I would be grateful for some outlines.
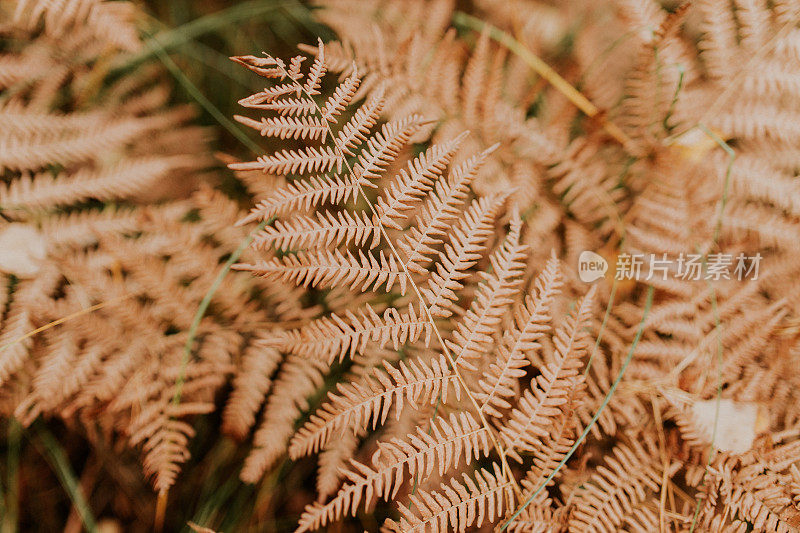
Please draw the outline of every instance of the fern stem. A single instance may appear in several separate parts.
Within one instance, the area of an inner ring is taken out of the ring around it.
[[[584,440],[597,421],[616,390],[628,366],[631,361],[635,350],[641,338],[643,332],[646,319],[652,306],[654,290],[654,286],[650,285],[647,292],[646,301],[642,318],[638,329],[629,351],[619,373],[610,388],[602,403],[582,433],[564,457],[558,464],[551,474],[545,479],[539,487],[515,512],[500,528],[501,531],[506,529],[524,510],[552,480],[571,457]]]
[[[488,31],[490,37],[518,56],[540,76],[561,93],[586,115],[593,118],[601,114],[601,110],[579,91],[525,45],[506,32],[482,20],[461,11],[456,11],[453,16],[453,24],[479,31]],[[601,123],[604,130],[633,154],[637,151],[633,142],[617,125],[607,119],[601,119]]]

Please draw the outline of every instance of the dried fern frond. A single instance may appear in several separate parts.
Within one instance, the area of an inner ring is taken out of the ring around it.
[[[390,294],[380,314],[372,305],[315,319],[296,329],[271,331],[267,345],[318,366],[362,356],[368,348],[389,346],[398,354],[408,353],[408,360],[383,364],[342,384],[291,438],[288,454],[293,458],[321,452],[321,466],[336,460],[337,441],[346,430],[349,449],[370,432],[379,434],[371,466],[353,459],[342,473],[344,484],[329,501],[308,506],[297,530],[317,529],[373,503],[379,498],[397,498],[409,483],[431,486],[435,464],[440,477],[457,473],[462,453],[468,466],[482,456],[499,458],[493,471],[447,485],[447,506],[424,507],[420,523],[401,505],[402,523],[466,529],[476,522],[497,521],[514,507],[510,494],[520,491],[519,482],[506,463],[507,454],[519,455],[507,446],[514,440],[491,424],[487,415],[499,418],[516,404],[521,381],[540,372],[542,385],[552,374],[562,389],[547,406],[545,416],[561,415],[562,396],[581,388],[575,372],[585,358],[588,339],[582,327],[593,309],[591,293],[579,307],[577,318],[566,318],[570,332],[560,332],[553,338],[560,353],[542,366],[532,352],[549,330],[550,307],[561,285],[558,262],[553,256],[526,297],[527,247],[520,241],[525,224],[512,210],[507,233],[501,227],[499,245],[494,245],[507,194],[475,196],[469,186],[496,146],[454,162],[454,154],[470,138],[462,133],[440,144],[435,143],[392,175],[388,173],[393,161],[426,122],[415,114],[378,125],[376,106],[383,100],[384,85],[360,106],[353,103],[359,81],[355,66],[328,97],[317,81],[327,69],[325,48],[319,43],[311,70],[290,72],[286,62],[270,56],[233,58],[258,74],[295,87],[295,92],[280,84],[244,100],[247,107],[289,116],[301,109],[307,124],[326,124],[327,135],[297,134],[296,121],[263,119],[266,135],[304,140],[306,146],[259,157],[257,161],[230,165],[235,171],[284,173],[293,181],[258,203],[246,220],[277,220],[255,240],[256,250],[277,250],[283,257],[234,266],[270,279],[288,281],[311,288],[342,287],[359,294],[383,289]],[[285,420],[270,433],[267,424],[257,431],[256,445],[241,476],[253,482],[270,466],[279,448],[266,444],[271,435],[279,443],[286,437]],[[380,440],[391,413],[396,420],[426,404],[451,415],[406,433]],[[516,304],[514,328],[495,346],[501,323]],[[430,505],[433,500],[422,493],[409,499],[415,505]],[[316,211],[315,216],[291,213],[299,208]],[[490,370],[481,380],[475,374],[482,366]],[[297,387],[297,394],[309,395],[310,387]],[[335,488],[326,481],[321,487],[329,494]],[[287,417],[298,417],[297,410],[286,410]]]

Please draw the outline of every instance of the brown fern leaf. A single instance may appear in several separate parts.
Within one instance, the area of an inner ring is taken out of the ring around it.
[[[297,180],[278,190],[270,198],[262,200],[252,209],[250,214],[237,223],[243,225],[258,220],[268,220],[274,216],[298,209],[309,209],[317,205],[327,202],[342,204],[358,196],[359,188],[357,183],[347,181],[340,176],[311,177],[308,181]]]
[[[432,328],[429,320],[409,304],[406,312],[401,312],[394,308],[387,308],[381,317],[369,305],[355,313],[348,311],[345,320],[335,314],[315,320],[297,330],[273,332],[268,344],[284,351],[329,362],[363,352],[368,342],[376,342],[380,347],[390,342],[396,350],[407,342],[416,342],[424,332],[424,342],[426,346],[430,343]]]
[[[503,481],[504,477],[498,464],[493,463],[491,472],[485,469],[477,470],[475,479],[463,474],[463,484],[456,479],[452,479],[449,484],[443,484],[441,491],[430,493],[421,491],[410,498],[416,512],[405,506],[400,507],[401,517],[399,522],[388,520],[386,526],[390,531],[417,532],[436,532],[455,531],[464,532],[474,525],[478,528],[485,523],[491,523],[504,516],[507,511],[513,509],[514,499],[510,481]]]
[[[234,268],[249,271],[266,278],[292,282],[302,286],[326,288],[342,283],[354,289],[378,291],[383,285],[388,293],[396,283],[401,286],[401,292],[405,293],[408,277],[393,255],[386,256],[381,249],[377,257],[370,253],[358,250],[358,258],[348,251],[346,255],[338,250],[317,252],[302,252],[279,259],[275,258],[270,261],[259,261],[254,264],[235,264]]]
[[[575,496],[575,508],[570,518],[569,526],[572,531],[613,531],[622,523],[626,513],[632,510],[632,506],[646,499],[648,491],[657,491],[662,480],[657,463],[643,444],[634,441],[628,446],[619,444],[605,460],[605,466],[599,467],[588,483],[577,489]]]
[[[286,451],[286,444],[294,432],[295,421],[303,410],[308,409],[307,398],[323,383],[325,368],[319,364],[294,356],[289,356],[281,367],[264,410],[263,418],[254,436],[254,446],[246,460],[240,476],[243,481],[254,484]]]
[[[369,510],[377,498],[388,500],[394,498],[404,481],[406,469],[410,478],[427,477],[436,466],[441,476],[463,457],[467,463],[489,453],[490,448],[487,429],[481,426],[466,412],[459,416],[451,415],[449,422],[442,420],[432,423],[430,433],[419,427],[416,434],[409,435],[405,440],[396,439],[378,444],[378,451],[374,454],[371,468],[351,459],[351,470],[345,474],[348,481],[331,501],[325,504],[316,503],[308,507],[301,518],[297,532],[317,529],[347,514],[355,514],[362,502]]]
[[[474,156],[454,169],[448,177],[447,181],[439,180],[424,207],[418,219],[418,225],[409,228],[410,234],[398,242],[398,248],[406,255],[405,266],[408,270],[422,274],[428,271],[424,268],[431,262],[430,256],[436,252],[434,246],[441,244],[439,237],[445,234],[451,222],[456,219],[459,212],[458,208],[463,204],[468,192],[468,187],[481,163],[485,160],[489,152],[485,151],[481,155]]]
[[[595,288],[594,286],[585,297],[577,303],[572,314],[566,318],[554,337],[555,351],[552,357],[540,370],[541,374],[534,379],[530,390],[526,390],[519,402],[519,407],[514,409],[504,425],[502,435],[507,444],[507,450],[511,457],[521,462],[522,460],[518,452],[525,449],[532,451],[540,438],[548,435],[552,419],[561,415],[562,406],[567,403],[571,391],[580,386],[583,379],[578,370],[583,364],[582,359],[586,354],[590,339],[584,328],[591,313]]]
[[[346,212],[340,212],[334,216],[330,211],[324,214],[318,213],[316,219],[299,216],[287,223],[279,221],[272,226],[266,228],[256,235],[254,241],[255,246],[263,248],[274,247],[288,249],[301,249],[310,246],[326,247],[353,244],[359,246],[369,243],[369,248],[374,248],[381,242],[381,225],[372,221],[366,214],[357,215],[353,216]]]
[[[460,365],[471,370],[477,369],[470,361],[477,359],[487,351],[487,347],[493,342],[492,336],[501,320],[507,306],[513,302],[521,284],[526,264],[525,259],[527,246],[519,243],[522,222],[514,211],[510,226],[510,230],[503,244],[490,258],[492,275],[483,274],[485,281],[463,318],[458,323],[451,340],[446,341],[454,356],[454,360]]]
[[[493,232],[493,221],[505,200],[505,195],[496,197],[478,199],[468,208],[462,221],[453,231],[450,243],[445,245],[445,249],[440,255],[441,260],[436,266],[436,271],[431,273],[427,287],[422,288],[422,294],[426,298],[429,311],[433,316],[446,317],[453,314],[448,305],[458,299],[456,292],[464,287],[459,281],[467,276],[465,271],[474,265],[484,252],[487,239]]]
[[[511,406],[506,399],[514,394],[515,389],[513,385],[518,379],[526,374],[524,368],[529,365],[530,360],[526,353],[539,347],[538,341],[549,329],[548,323],[551,318],[549,314],[551,304],[561,285],[558,260],[552,256],[545,268],[535,281],[535,293],[526,297],[525,304],[519,308],[515,314],[515,328],[504,334],[502,342],[498,347],[496,360],[490,364],[488,371],[479,382],[480,389],[475,396],[480,401],[481,410],[494,417],[502,417],[501,409],[506,409]]]
[[[224,410],[222,430],[236,438],[243,439],[255,422],[257,413],[271,385],[271,376],[282,360],[281,354],[276,350],[265,345],[267,340],[263,337],[253,341],[242,356],[243,360],[241,370],[233,381],[233,390]]]
[[[330,501],[306,508],[299,530],[317,528],[356,512],[362,502],[371,507],[377,497],[395,498],[405,480],[405,469],[427,487],[436,484],[431,474],[433,456],[441,467],[440,477],[457,467],[464,445],[500,459],[493,472],[479,471],[477,482],[467,477],[466,487],[457,481],[445,487],[445,508],[426,508],[436,516],[423,518],[423,523],[467,529],[488,506],[491,522],[503,516],[514,504],[508,493],[520,491],[517,480],[506,462],[508,438],[488,422],[484,413],[512,407],[511,382],[520,378],[516,361],[528,357],[545,331],[546,312],[560,283],[554,259],[535,288],[537,293],[517,314],[519,331],[511,336],[509,369],[490,372],[478,397],[461,373],[492,355],[490,345],[510,305],[516,301],[525,276],[526,260],[522,219],[515,213],[509,217],[506,239],[490,254],[510,190],[492,195],[473,195],[470,184],[498,146],[455,157],[469,137],[456,131],[414,158],[408,145],[428,123],[417,114],[399,115],[377,128],[380,107],[392,104],[384,96],[391,88],[384,83],[373,86],[377,95],[358,106],[358,69],[352,68],[324,103],[314,98],[323,85],[318,82],[326,69],[322,48],[317,49],[315,65],[294,94],[285,87],[247,99],[248,106],[291,117],[302,99],[309,110],[301,116],[317,118],[331,127],[328,136],[307,134],[302,147],[262,157],[256,162],[230,165],[235,170],[263,170],[268,173],[286,173],[290,179],[314,172],[322,174],[280,189],[256,206],[245,221],[278,219],[256,238],[255,248],[266,253],[273,247],[287,250],[284,255],[234,266],[269,278],[314,288],[345,288],[359,294],[386,288],[386,304],[357,306],[335,299],[344,310],[326,314],[296,329],[271,331],[269,346],[323,364],[362,354],[371,346],[382,347],[391,342],[397,358],[409,357],[393,365],[387,363],[367,376],[337,384],[337,389],[292,437],[288,452],[292,459],[321,451],[320,486],[327,493],[338,476],[330,474],[330,466],[341,462],[341,450],[368,449],[373,441],[364,437],[386,422],[393,409],[398,421],[411,407],[433,406],[434,420],[439,409],[461,409],[463,416],[431,424],[430,437],[420,422],[410,436],[380,443],[371,468],[355,460],[342,471],[346,484]],[[547,376],[556,375],[559,387],[580,386],[567,379],[584,353],[583,336],[578,333],[591,308],[591,294],[580,308],[580,319],[566,319],[575,331],[557,334],[555,343],[564,356],[556,356]],[[246,463],[242,478],[253,482],[277,456],[277,446],[267,446],[268,430],[264,425],[257,434],[257,448]],[[253,71],[284,81],[289,77],[285,61],[244,58]],[[296,120],[269,121],[271,134],[303,139]],[[561,412],[561,393],[545,414],[555,419]],[[411,496],[413,505],[431,504],[433,496]],[[340,447],[335,441],[344,430],[354,434]],[[292,213],[300,209],[319,209],[315,216]],[[280,443],[286,434],[284,421],[277,435]],[[330,212],[322,212],[324,203],[334,204]],[[339,123],[342,116],[354,117],[346,124]],[[374,197],[368,189],[381,188]],[[419,414],[402,419],[419,420]],[[406,523],[412,517],[402,510]]]
[[[413,406],[435,402],[441,394],[441,402],[446,402],[449,389],[453,386],[457,400],[459,395],[455,377],[450,372],[444,356],[427,362],[398,363],[397,368],[385,363],[383,369],[377,369],[362,382],[340,385],[338,394],[330,394],[329,399],[293,437],[289,449],[290,455],[295,458],[315,452],[332,438],[335,432],[350,429],[367,429],[371,423],[373,429],[380,423],[384,423],[393,406],[398,417],[406,402]]]

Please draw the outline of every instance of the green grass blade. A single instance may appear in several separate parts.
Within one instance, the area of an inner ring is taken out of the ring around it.
[[[249,137],[219,110],[187,76],[183,72],[179,66],[175,63],[160,44],[156,36],[146,39],[150,43],[155,47],[155,53],[160,60],[180,84],[198,104],[202,107],[222,126],[238,140],[256,154],[260,154],[262,150],[259,145]]]
[[[97,531],[96,521],[80,488],[78,480],[73,472],[63,448],[43,424],[37,422],[35,426],[37,439],[41,445],[36,445],[50,464],[70,498],[82,521],[87,531],[93,533]]]

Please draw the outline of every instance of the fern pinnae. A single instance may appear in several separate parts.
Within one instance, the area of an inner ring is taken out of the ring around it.
[[[285,174],[302,173],[306,171],[315,172],[326,172],[335,167],[340,170],[342,164],[343,156],[337,154],[335,150],[329,147],[318,148],[308,147],[300,150],[284,150],[268,156],[259,156],[255,162],[235,163],[229,164],[229,169],[242,171],[253,170],[260,170],[266,173]]]
[[[441,492],[431,492],[421,491],[410,497],[411,505],[419,511],[415,512],[400,503],[401,517],[399,523],[389,519],[385,525],[388,530],[405,533],[442,532],[453,531],[464,532],[474,524],[479,528],[487,518],[490,523],[514,507],[514,483],[508,480],[498,464],[492,462],[492,471],[481,469],[475,472],[475,479],[463,473],[464,484],[453,478],[449,484],[442,484]]]
[[[282,59],[269,56],[261,57],[249,55],[244,56],[231,56],[229,59],[247,68],[260,76],[270,78],[279,78],[283,79],[287,73],[285,69],[285,64]]]
[[[393,307],[388,308],[379,316],[369,304],[357,312],[347,311],[343,319],[334,313],[329,317],[321,317],[297,329],[272,332],[269,344],[278,349],[310,358],[320,359],[329,363],[363,352],[369,342],[377,343],[381,347],[390,342],[396,350],[405,342],[416,342],[424,332],[424,346],[430,345],[431,328],[429,320],[416,310],[410,303],[404,313]]]
[[[535,293],[527,296],[515,314],[515,327],[504,335],[497,351],[497,360],[490,364],[487,376],[479,381],[480,390],[476,395],[481,401],[481,409],[497,419],[503,415],[499,410],[509,408],[510,404],[504,399],[514,394],[513,383],[526,372],[522,369],[530,364],[525,353],[538,347],[538,341],[549,329],[548,323],[551,319],[550,310],[554,297],[560,292],[561,282],[559,263],[553,252],[542,273],[534,281]]]
[[[253,207],[248,215],[237,222],[238,226],[261,220],[267,220],[275,216],[298,209],[309,209],[325,202],[340,204],[345,203],[356,198],[358,194],[358,183],[346,181],[341,175],[312,177],[307,180],[296,180],[279,189],[269,198],[263,200]]]
[[[232,393],[223,413],[222,431],[239,439],[243,439],[254,424],[263,399],[272,384],[271,378],[272,374],[279,365],[282,355],[275,349],[267,345],[265,337],[260,337],[250,343],[243,355],[243,372],[239,373],[234,380]]]
[[[351,169],[349,163],[345,161],[353,177],[360,181],[365,178],[376,179],[381,177],[380,171],[384,170],[387,164],[396,157],[400,149],[406,144],[425,122],[419,115],[410,115],[399,120],[386,123],[382,127],[380,131],[376,132],[367,139],[365,148],[359,155],[355,164]],[[344,160],[344,153],[337,146],[337,150],[341,155],[342,160]]]
[[[473,266],[482,255],[489,237],[493,232],[493,220],[506,199],[506,195],[496,195],[492,197],[481,198],[472,202],[460,224],[454,228],[452,238],[440,255],[441,261],[436,264],[436,270],[431,272],[427,287],[422,289],[422,294],[426,297],[429,313],[439,317],[449,317],[452,313],[447,305],[457,300],[456,290],[464,288],[460,281],[467,277],[466,270]]]
[[[273,392],[266,404],[259,426],[254,435],[253,442],[254,446],[246,459],[240,475],[243,482],[256,483],[264,472],[276,462],[278,458],[286,453],[286,444],[294,433],[295,421],[303,410],[308,408],[306,398],[320,387],[328,369],[327,365],[317,361],[310,361],[299,356],[289,355],[281,367],[273,385]]]
[[[465,132],[455,138],[444,143],[434,145],[423,154],[408,164],[408,171],[402,169],[396,178],[378,199],[375,208],[379,216],[379,222],[384,226],[399,230],[403,229],[397,220],[405,218],[403,211],[409,211],[431,188],[435,180],[450,162],[467,133]]]
[[[584,381],[580,378],[573,378],[576,384],[569,393],[568,400],[560,417],[554,421],[547,434],[533,445],[534,449],[530,452],[533,457],[533,464],[521,483],[526,491],[526,496],[535,492],[545,480],[548,475],[556,469],[559,463],[569,451],[577,437],[578,418],[575,410],[581,405],[585,392]],[[521,455],[514,458],[521,461]],[[546,496],[541,492],[540,497]],[[514,453],[513,448],[510,453]]]
[[[306,116],[314,113],[316,109],[315,103],[308,98],[295,98],[293,99],[269,100],[262,103],[256,103],[248,102],[245,107],[262,110],[266,110],[275,111],[283,116],[297,117]]]
[[[332,250],[308,251],[273,259],[268,261],[261,260],[252,265],[248,264],[237,264],[233,267],[239,270],[247,270],[264,277],[290,281],[302,286],[326,288],[341,283],[349,286],[354,289],[360,286],[362,291],[372,290],[377,292],[383,285],[388,293],[395,283],[400,284],[401,293],[405,294],[408,277],[394,256],[386,256],[381,249],[377,256],[358,250],[358,257],[348,250],[343,254],[339,249]]]
[[[297,91],[297,89],[293,83],[286,83],[265,89],[262,91],[241,99],[236,102],[244,108],[261,109],[263,104],[268,103],[277,98]]]
[[[332,96],[329,97],[322,108],[320,114],[322,119],[332,123],[336,122],[336,117],[340,115],[352,100],[360,84],[360,80],[355,68],[353,73],[337,86]]]
[[[263,118],[259,121],[240,115],[234,115],[234,120],[246,126],[256,130],[263,136],[276,137],[283,139],[319,139],[323,142],[325,142],[328,130],[317,117],[301,117],[297,118],[291,117]]]
[[[325,213],[316,213],[316,219],[304,216],[298,216],[287,222],[279,220],[257,233],[253,242],[254,246],[261,249],[273,247],[284,249],[298,249],[310,247],[337,247],[352,242],[359,246],[369,243],[369,249],[375,248],[380,242],[380,228],[364,213],[352,215],[344,211],[334,214],[327,210]]]
[[[478,288],[478,293],[463,318],[459,321],[453,334],[453,339],[446,340],[454,354],[456,363],[471,371],[478,370],[470,361],[477,359],[486,351],[486,346],[491,343],[493,334],[507,306],[513,302],[513,298],[521,284],[524,271],[527,246],[519,243],[522,223],[518,213],[515,209],[512,213],[509,232],[501,246],[490,258],[492,275],[482,274],[486,281]]]
[[[463,412],[458,415],[452,413],[448,421],[441,419],[432,423],[430,433],[420,428],[403,440],[395,438],[387,442],[379,442],[377,451],[373,455],[371,468],[351,459],[352,470],[344,475],[349,479],[333,499],[324,504],[318,503],[311,506],[303,513],[297,532],[317,529],[344,515],[356,513],[362,500],[368,509],[372,506],[376,498],[393,499],[404,482],[406,470],[409,478],[428,477],[436,467],[441,475],[458,465],[463,455],[465,464],[489,454],[491,447],[486,428],[482,426],[468,413]]]
[[[360,106],[353,116],[342,128],[336,138],[336,144],[346,156],[355,156],[352,150],[368,139],[368,134],[378,121],[385,104],[383,87],[377,87],[370,95],[366,102]]]
[[[434,403],[440,393],[443,401],[447,401],[448,390],[452,385],[457,399],[461,396],[453,375],[449,372],[445,359],[441,357],[426,362],[418,361],[400,362],[395,366],[385,363],[382,369],[376,368],[371,375],[359,382],[338,386],[338,394],[329,393],[329,399],[293,437],[289,449],[290,456],[295,458],[315,452],[329,441],[333,432],[348,428],[366,429],[371,421],[373,429],[385,421],[393,406],[398,417],[405,401],[414,406],[424,403]]]
[[[298,90],[300,90],[310,98],[316,95],[320,94],[319,89],[321,85],[321,81],[327,71],[327,67],[325,61],[325,57],[324,46],[322,40],[318,38],[318,46],[316,56],[306,77],[306,82],[301,86],[298,79],[292,79],[289,72],[282,68],[282,73],[287,76],[298,86]],[[319,111],[319,106],[316,107]]]
[[[581,359],[588,351],[588,334],[583,328],[590,314],[596,286],[593,286],[584,298],[576,304],[574,311],[565,320],[554,336],[555,352],[552,361],[548,361],[541,369],[541,374],[532,381],[531,388],[524,393],[503,426],[501,435],[511,456],[521,461],[518,451],[530,448],[539,438],[548,434],[548,425],[553,417],[561,414],[560,406],[566,403],[569,392],[581,384],[584,378],[576,371],[582,364]]]
[[[423,208],[422,213],[418,216],[419,228],[412,226],[409,230],[410,234],[398,241],[397,245],[405,254],[404,268],[416,273],[423,274],[427,272],[425,268],[432,260],[430,256],[437,252],[432,247],[442,243],[439,237],[445,234],[449,224],[458,216],[458,209],[464,202],[467,196],[469,183],[475,178],[478,168],[481,164],[495,148],[495,146],[469,158],[451,171],[446,181],[442,180],[437,181],[433,192]]]

